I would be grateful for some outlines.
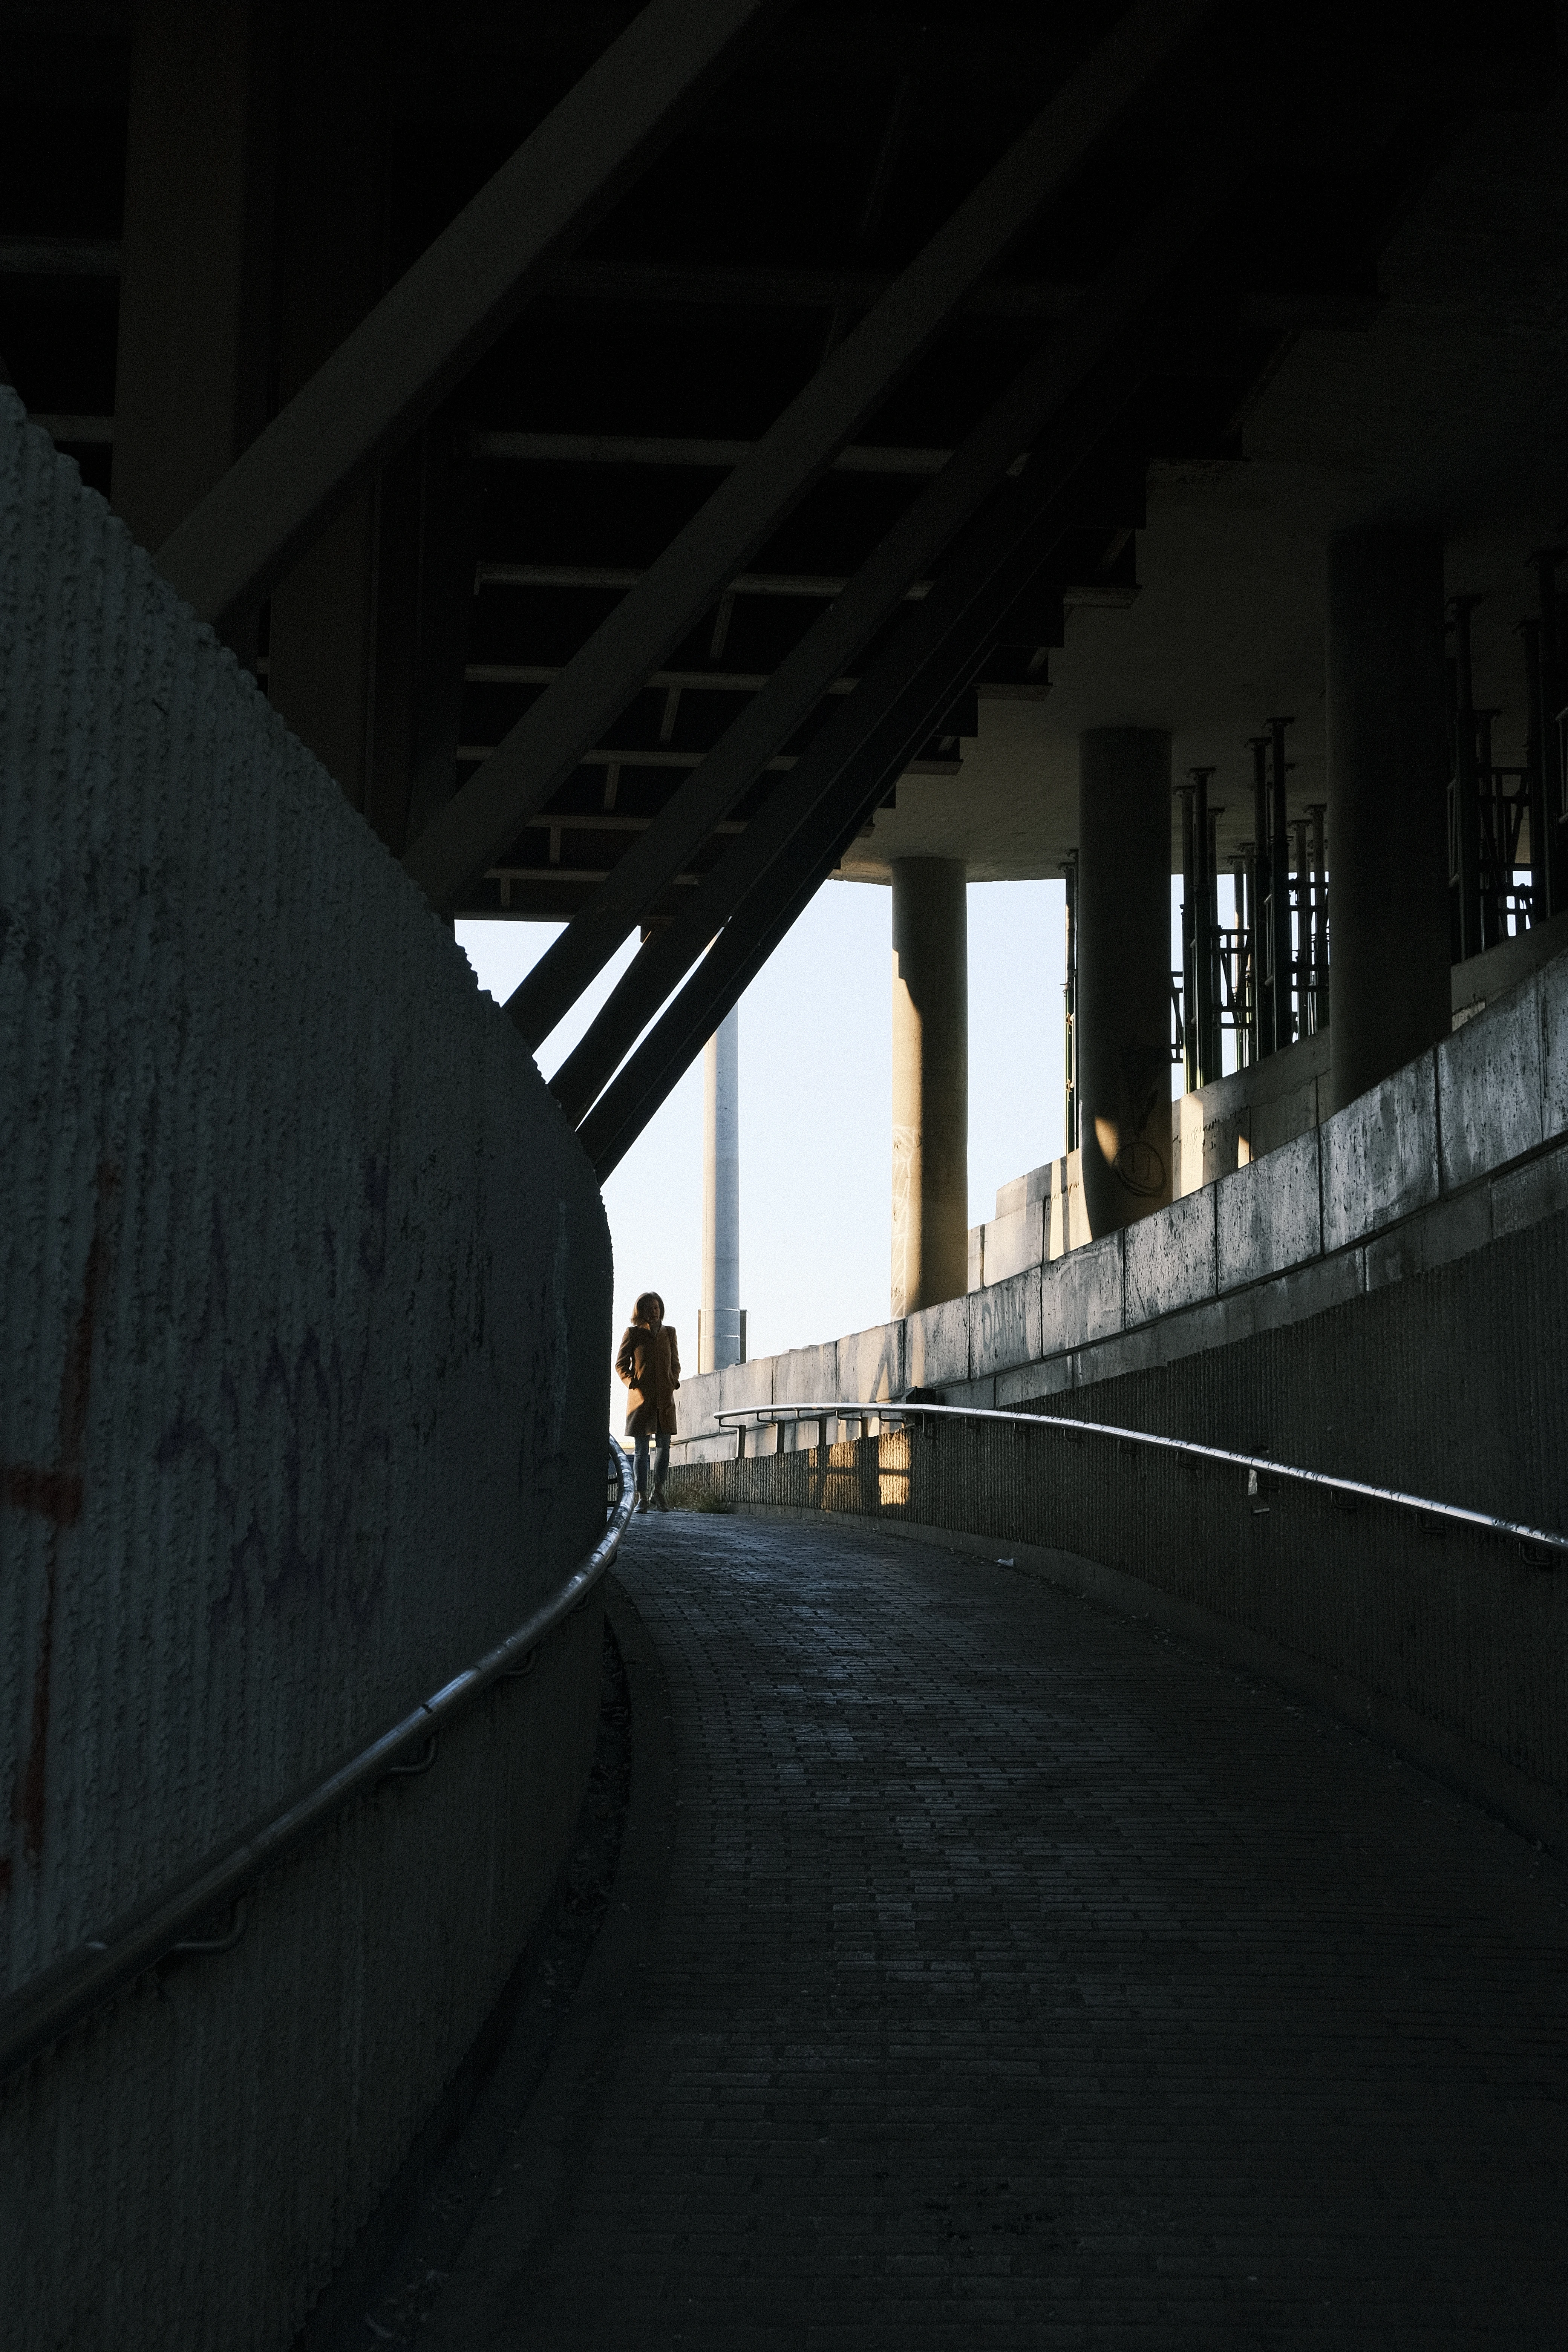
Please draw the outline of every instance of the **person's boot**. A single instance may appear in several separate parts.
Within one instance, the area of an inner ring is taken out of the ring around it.
[[[653,1499],[659,1510],[667,1513],[669,1507],[663,1483],[661,1482],[655,1486]]]
[[[650,1507],[649,1498],[647,1493],[639,1491],[636,1506],[636,1513],[640,1514],[646,1514]]]

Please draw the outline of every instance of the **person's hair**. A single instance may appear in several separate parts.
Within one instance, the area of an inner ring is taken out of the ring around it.
[[[664,1303],[659,1295],[651,1291],[639,1295],[635,1303],[633,1318],[637,1321],[645,1321],[650,1311],[656,1309],[662,1322],[665,1314]]]

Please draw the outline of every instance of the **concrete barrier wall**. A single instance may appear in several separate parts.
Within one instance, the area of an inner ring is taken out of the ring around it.
[[[937,1386],[952,1402],[1006,1406],[1071,1395],[1303,1322],[1502,1242],[1568,1210],[1568,954],[1560,953],[1461,1024],[1449,1038],[1332,1118],[1121,1233],[1021,1270],[884,1332],[876,1342],[883,1360],[905,1366],[905,1385]],[[1468,1461],[1498,1512],[1526,1517],[1532,1495],[1552,1525],[1556,1496],[1514,1476],[1520,1449],[1501,1434],[1466,1452],[1464,1431],[1489,1426],[1483,1362],[1492,1334],[1510,1331],[1529,1349],[1568,1310],[1568,1286],[1547,1266],[1540,1309],[1522,1293],[1510,1324],[1493,1283],[1505,1281],[1506,1255],[1473,1270],[1473,1286],[1447,1340],[1431,1331],[1432,1360],[1419,1370],[1438,1443],[1415,1448],[1383,1418],[1384,1454],[1361,1474],[1407,1486],[1425,1476],[1438,1499],[1477,1500]],[[690,1458],[721,1458],[734,1448],[712,1420],[716,1398],[700,1380],[681,1391]],[[1314,1449],[1293,1458],[1340,1469],[1344,1426],[1281,1415],[1274,1443]],[[868,1343],[837,1342],[830,1395],[875,1395],[853,1385]],[[785,1402],[773,1366],[763,1359],[744,1368],[749,1402]],[[827,1350],[804,1351],[826,1375]],[[1545,1412],[1552,1391],[1542,1386],[1533,1410]]]
[[[1329,1039],[1326,1030],[1238,1072],[1177,1097],[1173,1106],[1173,1191],[1178,1197],[1190,1192],[1292,1140],[1318,1122],[1326,1110]],[[1079,1153],[1074,1150],[997,1188],[995,1217],[969,1231],[969,1289],[1006,1279],[1026,1265],[1051,1260],[1092,1240],[1084,1202]]]
[[[120,525],[0,389],[0,1888],[2,1982],[16,1988],[440,1684],[528,1614],[603,1528],[609,1240],[592,1174],[521,1043],[412,886],[221,646],[180,606]],[[498,1997],[563,1859],[591,1759],[599,1664],[596,1611],[549,1644],[531,1682],[500,1687],[447,1742],[428,1776],[388,1784],[259,1891],[237,1950],[148,1980],[0,2094],[0,2310],[26,2344],[284,2346],[372,2211]]]
[[[1329,1076],[1330,1034],[1326,1028],[1276,1054],[1177,1097],[1173,1106],[1173,1192],[1184,1196],[1292,1142],[1330,1116]],[[1008,1278],[1026,1265],[1054,1258],[1091,1240],[1083,1200],[1079,1153],[1073,1151],[997,1188],[994,1218],[969,1230],[969,1290]],[[1450,989],[1456,1030],[1568,949],[1568,919],[1565,913],[1453,968]],[[1043,1203],[1043,1230],[1037,1234],[1029,1212]]]
[[[1322,1306],[1315,1315],[1239,1332],[1229,1341],[1018,1401],[1021,1409],[1050,1412],[1254,1452],[1568,1533],[1568,1451],[1563,1444],[1563,1397],[1568,1382],[1568,1211],[1561,1211],[1437,1264]]]

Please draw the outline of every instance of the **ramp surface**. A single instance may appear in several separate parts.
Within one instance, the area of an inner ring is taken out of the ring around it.
[[[1353,1733],[1150,1632],[1007,1570],[863,1528],[676,1514],[633,1527],[619,1568],[668,1685],[668,1725],[634,1722],[634,1786],[644,1738],[673,1748],[668,1886],[630,1986],[618,2055],[578,2108],[578,2141],[548,2214],[523,2212],[504,2172],[420,2342],[480,2347],[1206,2346],[1560,2344],[1568,2274],[1568,1871]]]

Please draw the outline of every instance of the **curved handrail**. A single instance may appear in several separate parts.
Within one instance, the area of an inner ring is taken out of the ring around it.
[[[801,1420],[853,1419],[901,1420],[919,1415],[1041,1427],[1098,1436],[1246,1470],[1254,1483],[1259,1475],[1335,1491],[1352,1497],[1410,1510],[1568,1555],[1568,1537],[1508,1520],[1479,1511],[1256,1455],[1126,1428],[1052,1414],[1023,1413],[995,1408],[957,1407],[886,1399],[867,1403],[846,1400],[721,1410],[713,1416],[721,1426],[750,1420],[758,1425]]]
[[[499,1677],[525,1671],[528,1654],[582,1603],[616,1554],[635,1499],[626,1454],[612,1437],[608,1451],[620,1490],[604,1537],[554,1594],[505,1639],[395,1724],[190,1868],[180,1879],[136,1905],[110,1927],[0,2001],[0,2083],[184,1941],[187,1929],[225,1906],[238,1906],[257,1881],[327,1824],[357,1793],[395,1769],[405,1750],[434,1742],[441,1727]],[[190,1948],[220,1950],[239,1938],[237,1931]]]

